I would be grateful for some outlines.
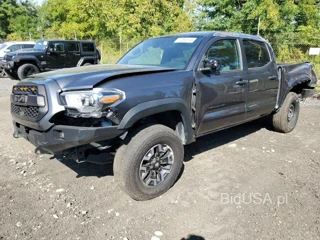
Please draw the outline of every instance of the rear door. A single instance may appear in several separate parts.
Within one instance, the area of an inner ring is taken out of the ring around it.
[[[236,38],[220,39],[212,41],[206,46],[204,51],[201,55],[203,56],[200,62],[199,67],[195,74],[196,78],[196,112],[197,134],[199,136],[213,131],[244,122],[245,118],[245,109],[247,94],[247,82],[246,84],[247,74],[243,68],[241,52],[240,41]],[[205,58],[211,60],[218,60],[220,70],[215,72],[201,71],[200,68],[204,66],[202,62]]]
[[[80,50],[80,46],[79,42],[66,42],[67,50],[67,67],[76,67],[77,65],[77,64],[81,58]]]
[[[245,61],[244,60],[245,66],[247,70],[249,83],[248,86],[248,99],[246,107],[247,109],[246,119],[248,120],[256,118],[271,113],[274,109],[276,104],[277,94],[279,83],[277,75],[277,69],[275,61],[272,55],[272,51],[265,42],[248,39],[243,39],[243,45],[245,56],[244,55]]]
[[[66,54],[64,42],[60,41],[55,41],[53,42],[49,42],[49,45],[47,51],[47,64],[48,68],[53,69],[58,68],[62,68],[66,66]]]

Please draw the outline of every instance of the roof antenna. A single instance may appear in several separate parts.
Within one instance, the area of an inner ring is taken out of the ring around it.
[[[260,33],[260,16],[258,22],[258,27],[257,34],[259,37]]]

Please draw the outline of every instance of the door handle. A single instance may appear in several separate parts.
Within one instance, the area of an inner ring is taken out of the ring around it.
[[[277,80],[277,76],[273,75],[268,78],[270,80]]]
[[[66,54],[59,54],[62,56],[66,56]]]
[[[237,84],[235,85],[243,85],[248,83],[248,80],[245,80],[241,79],[235,83]]]
[[[74,55],[79,56],[81,54],[74,53]]]

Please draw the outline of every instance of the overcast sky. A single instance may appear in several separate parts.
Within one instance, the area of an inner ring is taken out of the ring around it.
[[[40,5],[45,1],[43,0],[34,0],[34,2],[35,2],[39,5]]]

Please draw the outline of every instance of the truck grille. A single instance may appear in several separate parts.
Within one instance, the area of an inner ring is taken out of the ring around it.
[[[11,104],[11,113],[18,116],[25,117],[31,119],[32,119],[36,120],[39,114],[39,107],[31,106],[23,107],[25,106],[18,106],[12,103]]]
[[[46,100],[46,93],[45,89],[43,85],[17,85],[12,87],[11,102],[11,114],[17,118],[29,121],[36,122],[40,120],[47,113],[48,109],[47,105],[45,106],[38,106],[38,102],[34,100],[40,96]]]

